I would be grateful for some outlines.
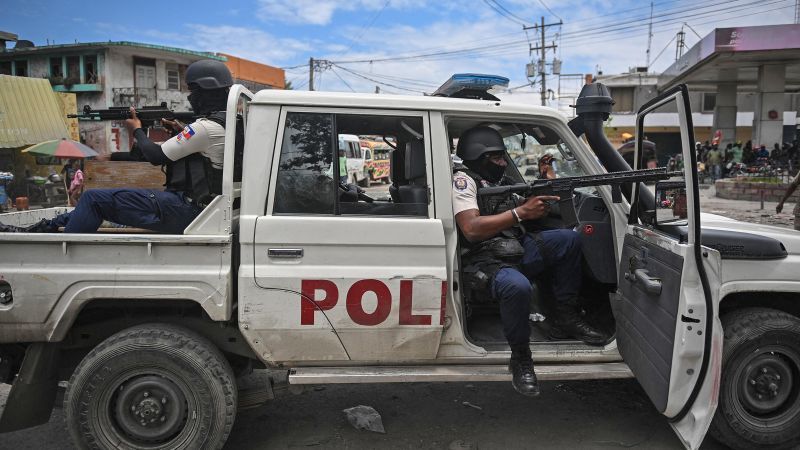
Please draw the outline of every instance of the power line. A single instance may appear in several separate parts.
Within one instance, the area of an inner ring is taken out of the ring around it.
[[[369,30],[377,19],[388,6],[391,0],[386,0],[382,7],[374,14],[370,21],[352,41],[349,47],[345,51],[338,54],[335,56],[347,54],[368,29]]]
[[[499,7],[494,4],[489,0],[483,0],[483,2],[501,16],[519,25],[525,25],[525,21],[520,21],[513,16],[505,13]]]
[[[676,35],[675,35],[655,57],[650,64],[654,64],[658,59],[664,52],[675,39],[678,36]],[[648,68],[649,70],[649,65]]]
[[[559,21],[563,22],[562,18],[553,12],[544,1],[545,0],[538,0],[541,5],[551,14],[556,17]]]
[[[528,20],[521,17],[515,14],[502,5],[499,1],[500,0],[490,0],[508,14],[522,22],[524,24],[528,22]]]
[[[331,71],[353,92],[356,92],[338,73],[333,66],[332,68],[331,66]]]
[[[351,74],[370,81],[376,83],[387,86],[397,89],[418,93],[424,93],[423,91],[412,89],[406,88],[392,84],[380,81],[365,75],[361,74],[356,71],[341,66],[337,64],[333,63],[333,65]]]
[[[472,54],[477,51],[509,46],[528,42],[520,40],[514,40],[494,44],[444,51],[402,56],[395,56],[367,59],[343,61],[336,61],[337,64],[346,64],[408,60],[419,60],[442,56],[465,54]],[[633,30],[649,25],[638,20],[633,20],[618,23],[610,27],[605,25],[574,32],[565,32],[562,34],[564,42],[576,37],[581,37],[591,34],[594,38],[599,34],[603,34],[615,31]],[[753,5],[763,5],[762,1],[752,1],[748,3],[742,4],[733,7],[728,6],[724,8],[696,13],[692,17],[701,17],[723,11],[731,12],[740,10],[740,8]],[[654,14],[653,19],[683,13],[688,13],[723,4],[729,4],[729,1],[722,1],[712,4],[666,13]],[[659,24],[686,20],[682,18],[670,18],[672,19],[654,20],[652,24]]]
[[[521,51],[523,45],[528,48],[528,40],[505,40],[492,44],[436,52],[390,56],[378,58],[341,61],[333,61],[337,64],[355,64],[373,62],[444,60],[464,57],[493,56],[499,56],[510,55]],[[660,20],[654,20],[654,25],[667,26],[685,21],[686,17],[668,17],[681,13],[691,14],[693,19],[704,18],[714,14],[717,22],[721,15],[728,16],[733,13],[751,9],[761,9],[753,14],[747,15],[761,14],[779,9],[763,10],[764,6],[792,0],[778,0],[764,3],[755,1],[740,3],[732,7],[726,2],[719,2],[691,8],[677,9],[671,12],[654,13],[654,17],[664,17]],[[649,25],[640,21],[623,21],[611,26],[596,27],[570,33],[566,32],[560,35],[560,46],[571,47],[584,42],[596,41],[599,35],[606,37],[622,35],[628,35],[632,31]],[[722,4],[726,4],[726,8],[707,10],[710,8]],[[502,37],[517,33],[508,33],[488,39],[496,40]],[[728,19],[734,19],[742,16],[728,17]],[[661,4],[670,2],[661,2],[656,4]],[[654,34],[662,34],[662,31]]]
[[[477,49],[488,48],[495,46],[513,45],[527,41],[515,40],[513,41],[507,41],[492,45],[487,45],[470,48],[466,48],[451,50],[446,50],[424,54],[410,54],[376,58],[356,60],[338,61],[336,63],[346,64],[355,63],[378,62],[393,60],[416,59],[431,56],[436,56],[454,53],[465,52],[470,52]],[[488,39],[489,40],[497,39],[503,36],[506,36],[517,33],[506,33],[508,34],[499,35],[493,38]],[[482,40],[470,41],[463,41],[466,42],[486,42],[487,39],[480,39]],[[437,48],[433,47],[425,50],[434,50]],[[703,6],[695,9],[701,9],[707,6]],[[303,66],[295,66],[299,68]]]

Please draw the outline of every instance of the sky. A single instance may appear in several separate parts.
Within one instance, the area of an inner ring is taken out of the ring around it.
[[[13,33],[38,45],[107,41],[129,41],[178,47],[193,50],[226,53],[286,69],[286,77],[295,89],[308,89],[308,58],[333,62],[315,76],[317,90],[374,92],[377,85],[385,93],[413,94],[430,93],[454,73],[473,72],[508,76],[513,93],[539,92],[538,77],[526,78],[526,64],[539,58],[530,54],[530,46],[539,45],[539,29],[523,30],[545,19],[546,28],[545,42],[558,48],[547,50],[545,61],[561,60],[561,74],[618,73],[646,64],[651,11],[651,2],[626,0],[317,0],[202,0],[180,3],[145,0],[133,2],[75,0],[71,1],[0,0],[0,30]],[[651,71],[661,72],[676,60],[676,34],[683,28],[687,50],[715,28],[794,23],[796,0],[652,0]],[[558,91],[558,77],[547,76],[547,87]],[[569,77],[562,77],[563,91],[569,90]]]

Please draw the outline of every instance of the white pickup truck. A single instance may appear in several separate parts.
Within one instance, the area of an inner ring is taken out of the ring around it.
[[[577,103],[578,118],[568,123],[556,110],[495,100],[266,90],[253,95],[239,85],[231,89],[227,124],[241,113],[245,130],[243,161],[237,160],[235,131],[227,129],[223,191],[180,236],[111,229],[94,234],[0,234],[0,382],[13,384],[0,423],[3,432],[47,422],[60,381],[68,380],[63,406],[70,434],[79,448],[221,448],[230,432],[238,407],[269,399],[280,378],[292,385],[394,382],[511,381],[507,367],[510,351],[504,339],[496,303],[476,295],[460,280],[458,241],[451,196],[452,150],[460,133],[479,124],[500,130],[510,151],[556,154],[560,177],[598,174],[629,169],[602,134],[612,101],[602,84],[587,85]],[[788,448],[800,443],[800,233],[700,214],[687,88],[681,86],[665,93],[639,111],[638,140],[643,138],[650,112],[677,111],[682,123],[677,148],[685,160],[684,176],[655,187],[642,184],[621,192],[606,186],[581,189],[574,202],[585,259],[582,294],[586,316],[615,336],[602,348],[577,342],[547,340],[548,321],[532,323],[531,347],[540,381],[635,377],[687,448],[697,448],[710,428],[714,437],[734,448]],[[344,190],[330,174],[338,173],[337,136],[341,134],[385,136],[393,144],[391,183],[381,195]],[[254,368],[266,368],[274,379],[242,395],[236,383]],[[0,215],[0,222],[22,226],[59,212],[52,209]],[[534,305],[547,316],[547,300],[533,298]],[[506,176],[525,181],[512,164]],[[244,168],[241,181],[233,176],[237,164]]]

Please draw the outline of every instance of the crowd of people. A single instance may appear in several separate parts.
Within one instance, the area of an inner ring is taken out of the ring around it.
[[[719,148],[717,144],[711,144],[708,140],[703,143],[697,142],[695,146],[698,162],[702,163],[706,175],[713,181],[722,178],[733,176],[747,167],[763,167],[767,166],[784,168],[788,171],[797,167],[800,154],[798,150],[798,140],[790,143],[786,142],[782,144],[775,143],[771,151],[763,144],[755,146],[748,140],[743,146],[741,142],[730,143],[723,149]]]

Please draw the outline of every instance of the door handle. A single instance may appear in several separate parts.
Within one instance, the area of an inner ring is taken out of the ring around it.
[[[632,272],[625,272],[624,277],[632,283],[641,282],[644,289],[648,294],[656,295],[660,295],[662,288],[662,284],[661,279],[651,277],[646,269],[636,269]]]
[[[272,258],[302,258],[304,254],[304,250],[300,248],[269,248],[268,251],[268,256]]]

